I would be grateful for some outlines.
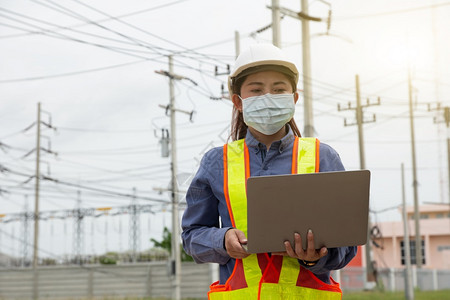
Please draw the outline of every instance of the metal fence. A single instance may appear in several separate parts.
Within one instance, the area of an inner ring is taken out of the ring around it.
[[[445,290],[450,289],[450,270],[422,269],[412,269],[412,277],[414,287],[424,291],[435,290]],[[349,267],[342,270],[332,272],[332,277],[340,283],[342,290],[347,291],[360,291],[366,289],[366,272],[365,268],[355,267]],[[388,291],[404,291],[405,287],[405,269],[398,269],[390,268],[388,269],[378,269],[377,276],[378,288]]]
[[[167,262],[151,262],[125,265],[68,266],[39,267],[37,274],[39,299],[96,299],[134,297],[170,298],[172,293],[170,276]],[[34,271],[28,268],[17,268],[15,269],[0,269],[0,299],[33,299],[33,293]],[[210,264],[196,265],[192,263],[182,263],[181,292],[184,298],[192,298],[205,299],[211,280]]]
[[[138,297],[171,298],[171,278],[169,274],[167,262],[144,263],[117,265],[54,266],[40,267],[37,274],[39,299],[105,299]],[[182,263],[181,294],[183,298],[207,299],[207,292],[210,283],[218,278],[217,269],[208,264],[198,265],[194,263]],[[0,269],[0,299],[8,300],[13,299],[31,299],[33,295],[33,270],[28,268],[10,268],[8,269]],[[435,290],[450,289],[450,270],[433,270],[425,269],[417,270],[413,269],[413,281],[416,287],[422,290]],[[332,273],[333,278],[340,283],[344,292],[365,290],[365,268],[353,268],[349,267]],[[404,287],[404,269],[380,269],[378,273],[378,280],[380,287],[387,291],[402,291]]]

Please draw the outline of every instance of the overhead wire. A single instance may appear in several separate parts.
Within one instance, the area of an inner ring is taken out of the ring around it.
[[[442,3],[424,6],[391,11],[383,12],[378,13],[361,15],[351,16],[335,16],[332,18],[336,21],[345,21],[359,19],[365,19],[375,17],[387,16],[392,15],[407,13],[435,8],[438,8],[450,5],[450,2],[444,2],[446,3]]]
[[[114,33],[122,37],[130,40],[134,42],[138,45],[143,47],[153,49],[157,53],[163,55],[167,55],[170,50],[150,45],[146,42],[129,36],[121,33],[115,30],[110,29],[110,28],[97,23],[59,4],[58,4],[51,0],[44,0],[60,8],[68,13],[64,13],[70,16],[77,18],[81,18],[90,21],[90,23],[103,29]],[[90,9],[96,12],[104,15],[120,23],[128,26],[134,29],[147,34],[151,36],[159,39],[187,50],[190,50],[185,47],[161,37],[154,34],[148,31],[133,25],[120,19],[118,19],[104,12],[82,2],[83,1],[73,0],[72,1],[77,3]],[[37,3],[48,7],[52,9],[54,8],[44,4],[36,0],[31,0]],[[182,62],[178,62],[181,63],[181,67],[188,68],[192,68]],[[205,55],[195,52],[197,54],[204,57],[211,59]],[[216,59],[212,59],[218,62],[220,62]],[[155,50],[156,47],[159,50]],[[162,49],[165,52],[161,52]]]
[[[116,47],[109,45],[105,45],[83,40],[59,33],[50,34],[50,33],[44,31],[44,35],[55,38],[72,41],[97,47],[119,53],[134,57],[140,58],[140,60],[111,66],[81,71],[78,71],[52,75],[40,76],[0,80],[0,83],[8,83],[25,81],[29,81],[52,78],[68,76],[81,74],[89,72],[99,71],[109,69],[126,66],[146,61],[152,61],[163,64],[167,63],[159,60],[158,59],[168,55],[162,54],[152,57],[143,56],[136,54],[128,52],[133,50]],[[36,25],[31,24],[3,14],[0,14],[0,16],[25,25],[42,29],[44,29]],[[195,68],[191,67],[183,63],[175,66],[191,69],[201,72],[205,71]],[[21,28],[16,26],[5,24],[0,24],[2,25],[15,28],[20,30],[29,31],[28,29]]]
[[[124,14],[114,17],[117,18],[126,18],[132,16],[133,16],[151,11],[163,8],[169,6],[181,3],[182,2],[189,1],[191,0],[177,0],[179,1],[174,1],[169,3],[156,6]],[[33,34],[39,34],[39,32],[35,32],[37,33],[20,34],[5,36],[0,36],[0,39],[19,37],[26,35]],[[90,22],[84,22],[82,23],[81,23],[69,26],[71,28],[75,28],[90,25]],[[101,23],[112,20],[112,18],[103,18],[105,19],[96,20],[95,22],[97,23]],[[59,29],[54,29],[57,30]]]
[[[120,23],[130,27],[136,30],[144,33],[163,41],[183,49],[189,52],[195,53],[196,54],[205,58],[211,59],[211,58],[201,53],[196,52],[179,44],[165,38],[159,36],[141,28],[127,22],[126,22],[119,18],[116,18],[102,11],[79,0],[72,0],[72,1],[77,3],[90,9],[106,16]],[[216,60],[219,63],[223,63],[223,62]],[[51,0],[46,0],[49,1]]]
[[[96,43],[83,40],[65,35],[66,34],[56,33],[52,34],[44,33],[44,35],[55,38],[59,39],[68,40],[83,44],[94,46],[103,49],[112,51],[118,53],[148,61],[152,61],[160,63],[166,63],[158,60],[156,60],[162,56],[159,56],[151,58],[131,53],[117,49],[117,48],[106,45]],[[34,25],[0,13],[0,16],[14,21],[20,23],[30,26],[39,27]],[[10,80],[4,80],[0,81],[1,82],[11,82],[24,81],[24,79],[12,79]],[[29,30],[16,27],[17,29],[29,31]],[[25,80],[35,80],[37,79],[25,78]],[[6,25],[12,27],[14,26],[8,25]],[[40,78],[43,76],[39,76]]]
[[[148,197],[138,196],[126,193],[124,193],[108,190],[92,187],[87,186],[59,180],[52,177],[43,175],[41,173],[41,179],[45,181],[54,182],[54,183],[87,190],[100,193],[118,197],[127,198],[132,198],[162,203],[166,203],[167,201],[160,199]],[[8,168],[2,167],[1,171],[4,173],[9,173],[25,177],[29,177],[29,175],[24,173],[12,170]]]
[[[118,31],[111,29],[111,28],[98,23],[78,13],[73,10],[66,7],[51,0],[42,0],[44,1],[53,5],[53,6],[45,4],[40,1],[36,0],[30,0],[40,5],[56,11],[79,20],[85,21],[106,31],[110,32],[134,43],[135,45],[143,47],[147,49],[152,50],[157,54],[166,54],[160,50],[166,51],[165,49],[155,46],[149,44],[149,43],[122,33]]]

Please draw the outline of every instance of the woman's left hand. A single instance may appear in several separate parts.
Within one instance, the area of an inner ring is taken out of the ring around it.
[[[307,234],[307,248],[303,250],[302,244],[302,240],[300,234],[296,233],[294,235],[294,250],[288,240],[284,242],[286,250],[285,252],[279,252],[271,253],[274,255],[278,255],[289,256],[293,258],[300,259],[306,261],[316,261],[323,257],[327,255],[328,251],[326,247],[322,247],[321,249],[316,250],[314,243],[314,235],[310,229]]]

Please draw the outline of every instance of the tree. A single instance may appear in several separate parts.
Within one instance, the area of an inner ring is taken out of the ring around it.
[[[152,241],[154,245],[156,247],[162,248],[166,250],[170,253],[171,253],[171,248],[172,234],[167,227],[164,227],[163,234],[163,239],[160,241],[155,240],[154,238],[150,239],[151,243]],[[181,251],[181,260],[184,261],[193,261],[193,258],[186,253],[180,243]]]

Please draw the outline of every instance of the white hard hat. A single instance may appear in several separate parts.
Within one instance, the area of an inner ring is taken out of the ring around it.
[[[237,58],[235,62],[235,65],[228,79],[228,87],[230,95],[231,96],[233,92],[233,84],[235,84],[235,79],[243,75],[248,75],[254,72],[247,73],[251,67],[276,66],[283,67],[279,69],[286,69],[294,78],[295,85],[298,81],[299,73],[294,63],[289,60],[281,49],[271,44],[253,44],[247,50],[242,52]],[[258,71],[255,67],[255,72]]]

